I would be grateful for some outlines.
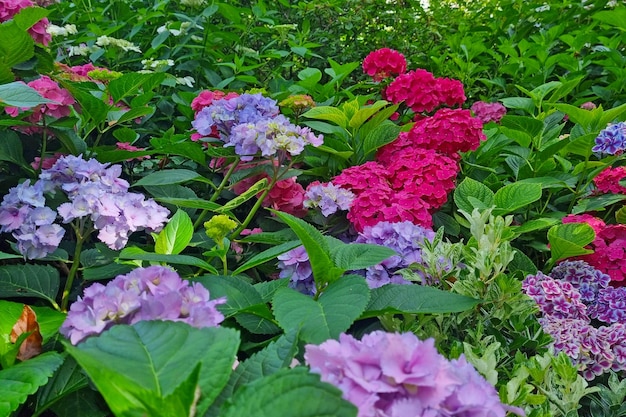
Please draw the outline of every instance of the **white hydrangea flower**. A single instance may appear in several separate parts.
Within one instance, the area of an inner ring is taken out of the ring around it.
[[[77,34],[78,32],[75,24],[69,24],[62,27],[54,24],[49,24],[46,28],[46,32],[53,37],[57,36],[61,36],[66,37],[71,34]]]
[[[184,76],[186,77],[176,77],[176,83],[180,85],[185,85],[191,88],[193,88],[195,81],[193,77],[189,76]]]
[[[195,7],[200,7],[205,5],[207,1],[203,0],[180,0],[180,4],[184,6]]]
[[[119,39],[111,37],[105,36],[99,36],[96,41],[96,45],[101,46],[109,46],[111,45],[119,48],[125,51],[133,51],[138,53],[142,52],[139,47],[134,44],[133,43],[123,39]]]

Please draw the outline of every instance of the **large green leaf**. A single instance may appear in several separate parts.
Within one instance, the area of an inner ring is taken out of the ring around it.
[[[49,378],[54,372],[63,362],[63,355],[56,352],[47,352],[6,369],[0,370],[0,415],[4,416],[8,416],[19,407],[19,405],[25,402],[28,396],[35,393],[41,386],[45,385]]]
[[[494,193],[485,185],[480,182],[468,177],[466,177],[457,187],[454,192],[453,199],[458,208],[468,213],[472,212],[474,208],[490,208],[494,203]],[[484,207],[477,207],[477,202],[478,202]]]
[[[138,94],[141,91],[146,92],[151,90],[160,84],[165,77],[165,73],[152,73],[146,74],[132,73],[128,73],[110,82],[108,88],[114,103],[117,103],[121,100],[129,96]]]
[[[193,224],[188,214],[181,210],[178,210],[171,218],[163,230],[159,233],[155,242],[155,252],[159,254],[178,254],[184,250],[190,243],[194,232]]]
[[[318,375],[310,373],[307,368],[299,367],[292,369],[286,369],[257,380],[241,388],[223,408],[220,417],[240,417],[244,416],[267,417],[356,417],[357,409],[354,405],[343,399],[341,391],[332,385],[321,382]]]
[[[276,373],[281,369],[289,367],[294,357],[298,351],[298,333],[295,331],[284,334],[260,351],[255,353],[249,358],[239,364],[231,376],[226,386],[210,409],[208,415],[219,415],[219,409],[225,400],[230,398],[235,391],[240,387],[260,378]]]
[[[618,7],[612,10],[606,10],[595,13],[592,17],[594,19],[612,26],[619,28],[622,32],[626,31],[626,9],[622,7],[620,8]]]
[[[33,7],[27,7],[20,10],[13,18],[14,22],[20,29],[25,30],[29,29],[36,23],[48,15],[49,11],[44,8],[35,6]]]
[[[348,275],[330,284],[317,301],[290,288],[281,289],[276,292],[272,303],[275,316],[281,327],[286,331],[300,328],[301,339],[309,343],[321,343],[330,338],[337,338],[341,332],[345,332],[362,313],[370,298],[369,289],[362,276]]]
[[[217,269],[205,261],[194,256],[177,254],[160,254],[147,252],[137,247],[128,247],[123,249],[119,255],[120,259],[156,262],[195,266],[203,269],[206,271],[213,273],[217,273]]]
[[[494,194],[493,202],[497,208],[494,211],[494,215],[501,215],[509,213],[526,206],[540,199],[542,194],[542,188],[541,184],[521,183],[512,183],[501,188]]]
[[[392,256],[397,255],[397,252],[387,247],[379,245],[354,243],[349,244],[341,243],[332,247],[331,253],[331,257],[335,265],[344,270],[357,270],[366,268],[371,266],[376,265]]]
[[[331,121],[340,126],[346,128],[348,124],[348,120],[345,114],[340,110],[334,107],[326,106],[319,106],[312,108],[302,115],[302,116],[313,119]]]
[[[103,123],[106,119],[108,111],[110,107],[99,98],[94,96],[91,92],[85,90],[77,85],[69,83],[63,83],[63,86],[68,89],[79,105],[82,118],[96,125]]]
[[[594,241],[595,235],[593,228],[588,223],[568,223],[551,227],[548,232],[548,239],[550,244],[551,256],[551,263],[556,263],[557,261],[571,257],[593,253],[593,251],[583,247]]]
[[[318,287],[325,285],[325,283],[336,281],[346,270],[336,267],[331,260],[329,245],[323,234],[314,227],[302,220],[296,217],[286,213],[276,211],[272,211],[292,229],[301,241],[308,255],[311,265],[315,282]]]
[[[171,395],[183,384],[188,383],[190,377],[200,364],[198,382],[202,394],[197,407],[198,415],[202,415],[228,382],[239,343],[238,333],[234,330],[226,328],[194,328],[184,323],[165,321],[142,321],[131,326],[117,325],[97,337],[90,338],[76,347],[66,344],[68,350],[89,376],[116,415],[122,415],[131,410],[143,409],[148,411],[146,405],[164,405],[172,399]],[[174,413],[159,415],[178,417]],[[133,390],[132,386],[142,388]],[[187,390],[194,392],[192,386]]]
[[[0,161],[5,161],[14,163],[23,166],[28,166],[23,155],[23,149],[22,144],[17,134],[12,131],[0,131]]]
[[[0,85],[0,104],[7,106],[19,107],[22,108],[31,108],[40,104],[49,103],[50,101],[39,94],[36,90],[22,82],[13,82],[8,84]]]
[[[236,275],[241,273],[247,270],[262,264],[266,262],[276,258],[277,256],[295,248],[301,245],[301,241],[289,241],[272,247],[255,255],[249,259],[243,264],[236,269],[236,270],[232,272],[232,275]]]
[[[135,186],[152,186],[173,184],[177,184],[193,180],[198,180],[200,176],[197,172],[183,169],[171,169],[167,170],[163,170],[154,172],[144,177],[132,185]]]
[[[212,298],[226,297],[226,303],[217,307],[226,317],[234,316],[237,321],[248,330],[257,334],[272,334],[276,333],[280,330],[276,325],[272,314],[262,297],[255,288],[241,277],[233,276],[204,275],[195,279],[208,289]]]
[[[363,144],[363,154],[367,155],[385,145],[394,141],[398,136],[401,130],[401,127],[390,121],[384,121],[365,136]]]
[[[20,28],[15,22],[9,21],[0,25],[0,83],[5,83],[12,82],[14,78],[11,68],[18,64],[26,61],[34,56],[34,43],[32,37],[27,33],[25,29]]]
[[[472,308],[481,302],[480,300],[427,286],[415,285],[388,284],[371,290],[371,300],[361,318],[373,317],[385,314],[399,314],[406,313],[410,314],[427,313],[437,314],[446,313],[461,312]]]
[[[50,302],[53,306],[57,306],[55,299],[58,294],[60,284],[59,271],[51,266],[28,264],[24,265],[9,265],[0,267],[0,298],[25,297],[33,297],[45,299]]]
[[[72,393],[83,389],[89,386],[89,380],[80,367],[72,357],[67,357],[63,363],[50,378],[45,386],[38,390],[36,398],[36,411],[40,413],[62,398]]]
[[[386,106],[388,102],[384,100],[380,100],[370,105],[360,109],[350,118],[349,125],[351,127],[354,129],[358,129],[360,127],[369,119],[375,114],[382,108]]]

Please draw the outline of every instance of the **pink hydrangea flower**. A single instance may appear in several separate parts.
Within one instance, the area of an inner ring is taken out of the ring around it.
[[[145,148],[141,148],[137,147],[125,142],[116,142],[116,147],[121,150],[132,151],[132,152],[143,151],[147,149]],[[138,156],[135,156],[137,157],[127,159],[127,161],[138,160],[151,159],[150,155],[142,155]]]
[[[219,90],[203,90],[197,97],[192,100],[191,107],[196,114],[205,107],[209,106],[216,100],[223,99],[227,100],[238,96],[238,94],[234,92],[225,93]]]
[[[585,223],[589,224],[597,235],[600,231],[604,229],[606,225],[604,221],[599,218],[593,216],[587,213],[579,215],[570,214],[563,218],[562,221],[563,224],[572,223]]]
[[[64,156],[64,154],[56,152],[51,156],[44,158],[42,163],[40,157],[35,157],[31,165],[35,169],[40,169],[45,170],[49,169],[56,163],[58,159]]]
[[[265,199],[262,203],[264,207],[270,207],[276,210],[282,211],[297,217],[304,217],[308,211],[303,205],[305,198],[305,191],[301,184],[296,182],[296,178],[295,177],[277,182],[267,195]]]
[[[581,109],[590,110],[592,110],[596,108],[597,106],[592,102],[584,102],[586,103],[582,103],[580,106]]]
[[[466,99],[464,92],[462,83],[457,80],[442,78],[435,78],[433,74],[423,69],[418,69],[401,75],[391,82],[384,92],[385,98],[394,103],[398,103],[403,102],[416,113],[423,112],[430,112],[442,105],[454,106],[463,104]]]
[[[596,186],[598,193],[604,194],[608,193],[621,194],[626,194],[626,187],[620,185],[619,181],[626,178],[626,166],[614,167],[616,168],[609,167],[599,173],[593,180],[593,181]]]
[[[480,101],[474,103],[471,107],[472,112],[474,113],[475,117],[482,121],[483,125],[484,124],[491,122],[499,123],[502,118],[506,115],[507,109],[500,103],[496,102],[490,103]]]
[[[364,59],[362,66],[365,73],[371,76],[375,82],[379,82],[392,75],[399,75],[405,73],[407,64],[405,57],[397,51],[387,48],[382,48],[372,52]]]
[[[477,149],[481,142],[486,139],[482,129],[482,123],[479,119],[472,117],[469,110],[444,108],[439,110],[431,117],[425,118],[416,122],[412,129],[408,133],[407,137],[415,146],[435,150],[447,155],[452,156],[459,152],[465,152]]]

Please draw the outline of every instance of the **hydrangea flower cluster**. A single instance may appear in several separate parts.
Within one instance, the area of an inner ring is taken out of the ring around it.
[[[384,98],[394,103],[404,102],[413,111],[417,113],[426,112],[430,112],[443,105],[451,106],[462,105],[466,99],[462,83],[460,81],[446,78],[435,78],[433,74],[423,69],[418,69],[401,75],[392,81],[387,87],[384,92]]]
[[[199,283],[190,283],[184,280],[173,270],[160,266],[151,266],[146,268],[138,268],[125,275],[119,275],[105,285],[95,283],[85,289],[82,297],[72,304],[66,319],[60,329],[61,334],[68,338],[72,344],[76,345],[87,337],[99,334],[116,324],[132,324],[144,320],[158,320],[181,321],[195,327],[216,327],[225,319],[215,306],[226,302],[225,298],[211,300],[209,291]]]
[[[477,119],[478,118],[484,124],[491,122],[499,123],[501,119],[505,116],[507,111],[505,106],[498,102],[491,103],[479,101],[472,104],[471,109]]]
[[[121,165],[102,164],[94,159],[86,160],[71,155],[61,157],[48,169],[42,170],[39,181],[32,185],[25,183],[10,190],[0,205],[0,222],[3,232],[13,231],[21,253],[30,259],[41,258],[56,249],[62,236],[60,226],[51,224],[56,220],[57,213],[45,206],[44,192],[55,192],[60,189],[67,197],[69,201],[60,205],[56,210],[64,223],[69,223],[75,219],[87,217],[91,220],[95,229],[99,231],[98,238],[112,249],[119,250],[125,246],[131,233],[139,230],[159,231],[166,221],[169,211],[150,199],[146,200],[143,194],[128,192],[129,183],[118,177],[121,173]]]
[[[362,65],[364,73],[365,73],[372,77],[374,82],[379,82],[393,75],[400,75],[406,73],[407,63],[405,57],[400,52],[387,48],[382,48],[368,54],[364,60]]]
[[[303,203],[304,207],[309,208],[319,208],[323,216],[327,217],[340,210],[348,210],[355,196],[353,192],[337,186],[331,182],[323,184],[318,181],[314,181],[307,186]]]
[[[626,178],[626,166],[614,167],[616,168],[609,167],[599,173],[593,180],[598,193],[607,194],[607,193],[622,194],[626,194],[626,187],[620,185],[619,181]]]
[[[384,246],[395,250],[397,254],[372,267],[368,267],[365,271],[365,278],[370,288],[376,288],[389,283],[400,284],[408,284],[409,282],[396,272],[413,264],[418,264],[422,262],[421,253],[421,248],[425,240],[433,241],[435,234],[432,230],[416,225],[409,221],[393,223],[384,221],[372,226],[366,226],[356,239],[356,243],[374,244]]]
[[[316,289],[312,269],[307,252],[303,246],[299,246],[278,256],[278,268],[280,269],[279,278],[290,278],[289,286],[294,289],[304,294],[313,295],[316,293]]]
[[[618,224],[607,225],[600,219],[588,214],[581,215],[569,215],[562,219],[563,223],[571,223],[576,222],[583,223],[587,223],[593,228],[596,235],[594,241],[586,247],[595,251],[593,253],[577,257],[582,260],[611,277],[611,285],[616,286],[626,285],[626,225]]]
[[[320,374],[322,380],[338,387],[343,393],[343,397],[358,407],[358,417],[452,416],[478,417],[483,416],[504,417],[509,411],[523,416],[523,410],[502,404],[494,387],[486,381],[464,357],[450,361],[437,352],[432,338],[421,342],[413,333],[390,333],[376,331],[364,336],[360,341],[347,334],[341,334],[338,340],[329,340],[319,345],[306,345],[304,357],[312,372]]]
[[[620,154],[626,149],[626,122],[621,122],[611,125],[610,125],[599,133],[595,140],[595,145],[592,149],[593,152],[599,152],[613,155]]]
[[[29,108],[5,107],[5,112],[13,117],[17,117],[21,110],[32,110],[32,114],[29,115],[24,119],[34,125],[38,124],[42,120],[45,115],[57,118],[69,116],[71,112],[71,106],[75,104],[74,99],[67,90],[60,88],[58,84],[47,76],[41,76],[41,77],[26,84],[34,89],[43,97],[51,101],[31,109]],[[36,126],[22,128],[20,130],[30,134],[39,132],[42,130]]]
[[[281,115],[275,101],[260,94],[245,94],[233,98],[213,100],[211,105],[203,108],[197,114],[192,124],[199,134],[206,136],[213,134],[214,125],[225,145],[235,147],[235,152],[240,155],[242,161],[251,161],[258,152],[265,157],[275,155],[279,150],[291,155],[297,155],[301,153],[306,145],[321,146],[323,139],[321,135],[317,136],[309,129],[294,125],[285,117]]]
[[[536,276],[530,275],[523,281],[522,288],[538,305],[543,315],[539,321],[546,332],[554,338],[553,347],[558,352],[562,351],[567,354],[582,372],[586,379],[591,380],[610,369],[614,371],[626,370],[626,288],[616,288],[609,286],[610,277],[583,261],[564,261],[553,269],[549,277],[539,272]]]
[[[37,6],[32,0],[0,0],[0,23],[5,22],[11,19],[23,9],[29,7]],[[35,42],[47,46],[52,37],[46,30],[49,24],[49,20],[46,17],[36,22],[32,27],[28,28],[28,32]]]
[[[28,259],[42,258],[56,249],[60,243],[65,233],[64,229],[53,221],[57,220],[56,212],[45,206],[44,185],[42,181],[38,181],[34,185],[30,185],[30,179],[10,189],[0,205],[0,232],[11,232],[17,243],[18,250]]]

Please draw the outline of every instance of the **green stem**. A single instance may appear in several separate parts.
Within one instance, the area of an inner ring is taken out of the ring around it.
[[[231,165],[218,187],[211,197],[209,201],[214,202],[219,196],[225,187],[240,161],[240,157],[236,157],[234,161]],[[204,209],[200,214],[194,223],[193,227],[195,231],[202,223],[209,211],[208,209]]]
[[[82,224],[79,226],[73,226],[75,232],[76,238],[76,246],[74,252],[73,262],[68,274],[65,286],[63,291],[61,303],[61,311],[67,311],[69,300],[69,295],[80,264],[80,256],[82,249],[83,243],[88,234],[84,236],[82,234],[83,228]]]

